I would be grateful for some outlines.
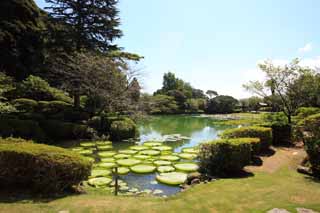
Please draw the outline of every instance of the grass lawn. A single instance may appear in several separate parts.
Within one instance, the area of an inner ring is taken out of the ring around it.
[[[276,155],[263,159],[265,164],[261,167],[247,167],[248,171],[252,171],[254,176],[243,178],[224,179],[206,184],[201,184],[175,196],[168,198],[142,197],[115,197],[111,195],[101,194],[90,192],[84,195],[70,196],[46,202],[35,202],[27,200],[16,202],[0,203],[0,212],[58,212],[64,210],[71,212],[182,212],[265,212],[273,208],[284,208],[294,213],[296,207],[303,207],[315,210],[320,211],[320,182],[298,173],[294,170],[304,156],[303,150],[283,149],[277,149]]]

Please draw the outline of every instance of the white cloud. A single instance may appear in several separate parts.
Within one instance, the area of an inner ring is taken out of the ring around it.
[[[303,47],[298,49],[299,52],[303,53],[310,52],[311,51],[313,47],[312,48],[312,43],[308,43]]]

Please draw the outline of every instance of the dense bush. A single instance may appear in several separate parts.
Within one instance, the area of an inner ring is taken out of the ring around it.
[[[313,175],[319,178],[320,178],[320,139],[309,138],[305,140],[305,148],[308,155],[309,163],[310,161],[311,168]]]
[[[46,113],[53,114],[59,113],[72,108],[72,105],[66,102],[60,101],[40,101],[39,104],[39,111]]]
[[[46,137],[38,122],[33,120],[29,120],[9,119],[1,118],[0,121],[0,136],[4,137],[8,137],[12,136],[25,138],[28,139],[34,139],[38,141],[44,141]]]
[[[7,138],[1,138],[0,136],[0,144],[3,143],[1,144],[8,143],[6,144],[10,143],[9,144],[13,143],[17,144],[18,143],[31,143],[35,142],[31,140],[27,140],[20,138],[9,137]]]
[[[266,150],[268,149],[272,142],[272,132],[271,128],[262,127],[254,126],[250,126],[248,127],[244,127],[232,129],[225,130],[221,135],[222,138],[239,138],[244,137],[255,138],[259,138],[261,143],[261,148],[262,150]]]
[[[38,102],[34,100],[30,99],[22,98],[18,99],[16,99],[12,101],[12,103],[16,109],[20,110],[18,111],[27,112],[32,112],[36,111],[36,110],[38,106]]]
[[[20,142],[18,143],[13,143],[9,141],[8,142],[0,143],[0,184],[3,186],[26,187],[40,193],[48,193],[61,192],[73,186],[77,185],[82,181],[89,177],[91,169],[91,163],[79,155],[70,151],[60,148],[46,145]]]
[[[310,138],[311,137],[316,139],[320,139],[320,113],[319,113],[307,117],[299,122],[298,125],[299,126],[301,127],[302,131],[307,132]]]
[[[316,107],[303,107],[299,108],[296,112],[296,118],[299,120],[303,119],[311,115],[313,115],[319,113],[320,113],[320,108]]]
[[[128,118],[126,118],[122,120],[117,120],[112,122],[110,130],[110,134],[112,139],[115,140],[121,140],[130,138],[134,138],[136,136],[137,128],[135,122]]]
[[[222,96],[218,96],[209,100],[206,112],[210,114],[223,114],[230,113],[234,112],[237,106],[238,102],[239,101],[230,96],[226,96],[220,95]]]
[[[199,156],[200,162],[200,171],[203,173],[216,176],[224,176],[239,172],[247,165],[249,165],[251,160],[251,142],[240,140],[221,139],[217,140],[202,144],[201,143]]]

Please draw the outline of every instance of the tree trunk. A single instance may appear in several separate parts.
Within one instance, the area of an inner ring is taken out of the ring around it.
[[[74,92],[74,108],[79,109],[80,107],[80,95],[77,91],[75,94]]]
[[[291,114],[289,114],[288,116],[287,114],[288,124],[291,125],[292,123]]]

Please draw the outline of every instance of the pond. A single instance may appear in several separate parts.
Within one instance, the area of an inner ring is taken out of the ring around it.
[[[188,150],[187,148],[195,147],[202,142],[212,140],[217,138],[219,133],[224,130],[232,126],[218,125],[213,118],[203,116],[191,115],[173,115],[171,116],[153,116],[145,120],[138,123],[140,137],[134,141],[112,142],[112,151],[119,153],[125,152],[137,146],[145,147],[144,144],[149,141],[154,141],[161,142],[161,146],[165,148],[169,146],[172,150],[160,150],[159,156],[153,156],[154,149],[157,150],[157,147],[153,147],[151,153],[140,151],[135,155],[128,157],[128,158],[132,159],[137,155],[146,154],[146,155],[150,154],[152,158],[149,158],[147,163],[143,160],[143,164],[151,164],[156,160],[161,160],[161,156],[180,156],[178,161],[172,161],[172,165],[169,166],[175,166],[177,172],[177,167],[183,163],[189,164],[186,166],[192,166],[192,163],[196,163],[196,159],[192,159],[194,154],[184,154],[185,156],[180,154]],[[156,172],[145,174],[139,174],[130,172],[124,175],[120,175],[120,180],[124,185],[123,189],[130,193],[143,192],[161,196],[167,196],[172,195],[180,191],[180,187],[177,185],[173,186],[161,183],[157,181],[156,176],[160,175]],[[114,155],[116,163],[120,159],[125,156]],[[79,146],[79,143],[71,145],[72,147]],[[99,153],[92,152],[99,156]]]

